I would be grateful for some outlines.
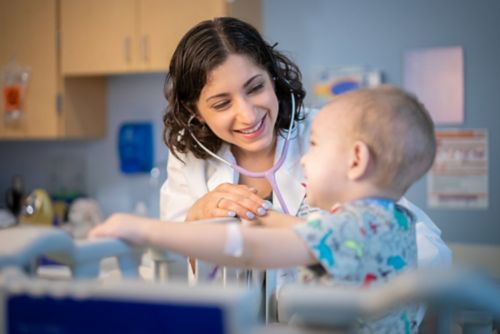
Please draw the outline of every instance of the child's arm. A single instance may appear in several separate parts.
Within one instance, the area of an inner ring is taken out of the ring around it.
[[[276,227],[283,228],[292,227],[292,226],[300,223],[304,223],[304,220],[300,219],[300,218],[279,212],[278,211],[270,210],[263,216],[257,216],[254,220],[250,221],[249,225],[261,225],[265,227]]]
[[[187,224],[166,222],[125,214],[115,214],[103,224],[93,229],[90,234],[90,238],[101,237],[116,237],[135,244],[152,246],[171,250],[178,253],[221,265],[258,268],[270,268],[295,266],[312,264],[317,262],[304,243],[291,228],[267,228],[239,226],[241,233],[242,245],[242,252],[241,256],[236,257],[226,253],[225,249],[228,231],[227,224]]]

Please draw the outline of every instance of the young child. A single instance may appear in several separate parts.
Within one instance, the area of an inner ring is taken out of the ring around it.
[[[276,212],[270,212],[251,226],[235,224],[183,224],[167,222],[117,213],[91,232],[91,237],[117,237],[136,244],[145,244],[160,247],[220,265],[254,268],[270,268],[302,266],[301,280],[305,282],[316,281],[364,287],[384,283],[407,269],[416,267],[416,242],[414,221],[411,213],[395,203],[414,182],[424,175],[433,163],[436,145],[432,120],[426,110],[414,97],[395,87],[384,86],[376,88],[357,90],[340,95],[320,111],[313,123],[309,150],[302,160],[307,186],[308,205],[325,210],[310,215],[306,221]],[[367,332],[404,333],[416,331],[415,311],[409,308],[395,311],[383,317],[360,324],[360,329]]]

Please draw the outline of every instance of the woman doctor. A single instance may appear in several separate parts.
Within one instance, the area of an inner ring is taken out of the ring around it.
[[[281,53],[264,41],[259,33],[251,25],[233,18],[218,18],[196,24],[180,41],[173,55],[166,81],[166,92],[169,108],[164,117],[164,139],[171,152],[167,167],[168,177],[161,190],[160,219],[179,221],[238,216],[249,220],[265,214],[270,207],[298,216],[304,215],[310,210],[305,199],[304,179],[299,161],[307,149],[309,130],[314,111],[305,110],[302,105],[305,94],[301,81],[301,74],[297,66]],[[452,254],[440,238],[440,231],[422,211],[403,198],[400,202],[417,215],[417,237],[419,265],[433,265],[450,264]],[[249,176],[253,173],[268,171],[267,178],[257,178]]]

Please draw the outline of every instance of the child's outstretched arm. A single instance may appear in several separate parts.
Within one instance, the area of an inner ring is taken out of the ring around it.
[[[235,228],[228,228],[228,224],[191,224],[167,222],[126,214],[114,214],[103,224],[93,229],[90,233],[90,238],[103,237],[112,237],[119,238],[137,245],[148,245],[169,250],[192,257],[221,265],[240,267],[265,268],[287,267],[312,264],[316,262],[315,258],[309,251],[304,243],[291,228],[251,227],[239,225]],[[228,246],[234,248],[239,242],[241,246],[237,256],[228,251]]]
[[[300,218],[279,212],[278,211],[270,210],[263,216],[257,216],[254,220],[250,221],[250,225],[259,225],[267,227],[271,227],[288,228],[300,223],[304,223],[304,220],[300,219]]]

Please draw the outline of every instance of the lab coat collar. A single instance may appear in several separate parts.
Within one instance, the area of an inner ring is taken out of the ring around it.
[[[305,195],[305,189],[302,184],[304,183],[304,178],[302,169],[300,165],[300,160],[303,154],[300,149],[301,146],[296,137],[296,134],[292,134],[288,149],[288,154],[284,164],[281,169],[280,168],[276,174],[276,181],[291,215],[297,215],[301,204],[303,202]],[[280,157],[282,149],[285,143],[285,138],[280,135],[278,137],[277,148],[275,158],[276,162]],[[281,209],[274,193],[273,196],[273,205],[275,209]]]
[[[305,190],[302,185],[303,181],[303,174],[300,165],[300,161],[302,154],[300,147],[297,143],[297,139],[294,134],[290,140],[287,156],[283,166],[276,172],[276,181],[291,214],[296,215],[305,196]],[[231,167],[216,159],[211,158],[208,160],[207,181],[208,191],[211,191],[222,183],[237,183],[239,177],[239,173],[233,170]],[[228,144],[223,144],[217,155],[230,162],[236,162]],[[277,147],[275,155],[275,162],[280,158],[285,139],[279,134],[277,141]],[[273,206],[275,210],[281,210],[277,199],[273,193]]]

